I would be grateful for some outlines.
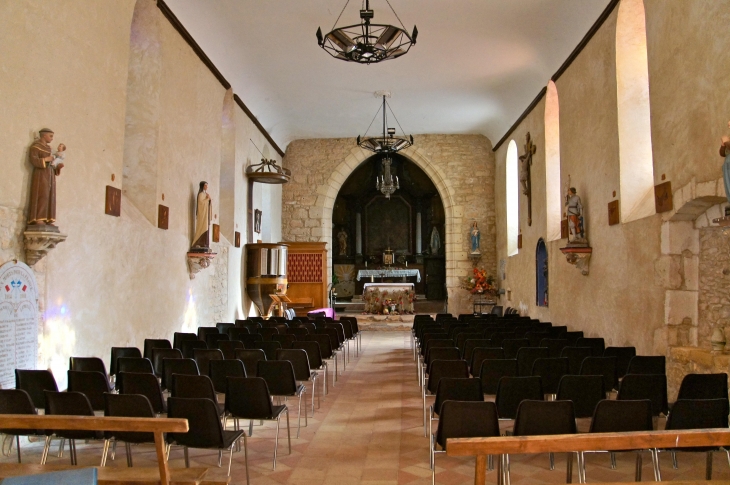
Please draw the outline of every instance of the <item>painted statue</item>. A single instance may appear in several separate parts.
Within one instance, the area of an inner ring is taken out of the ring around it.
[[[347,233],[344,228],[341,228],[337,235],[339,246],[339,256],[347,256],[347,243],[348,237]]]
[[[29,161],[33,167],[33,171],[31,180],[30,201],[28,220],[28,225],[53,225],[56,219],[56,179],[64,165],[63,161],[66,148],[65,144],[60,144],[54,155],[50,145],[54,137],[54,132],[47,127],[39,131],[39,136],[29,148],[28,157]]]
[[[441,246],[440,237],[438,230],[436,226],[434,226],[431,233],[430,240],[430,247],[432,255],[437,255],[439,250]]]
[[[720,156],[725,158],[723,166],[723,176],[726,196],[730,205],[730,134],[721,137]],[[728,127],[730,130],[730,121],[728,121]]]
[[[206,181],[201,181],[199,185],[199,191],[197,195],[195,226],[195,235],[194,233],[192,248],[210,248],[210,234],[209,229],[212,221],[211,206],[211,199],[207,191],[208,185]]]
[[[566,196],[566,215],[568,220],[569,230],[569,243],[586,243],[583,212],[583,206],[581,200],[574,187],[570,187]]]
[[[470,254],[481,254],[480,247],[480,231],[477,224],[477,221],[474,221],[471,228],[470,233]]]

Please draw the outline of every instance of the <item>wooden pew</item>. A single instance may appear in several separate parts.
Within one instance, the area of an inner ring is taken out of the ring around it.
[[[474,485],[483,485],[486,479],[487,455],[518,454],[531,454],[606,450],[613,451],[632,449],[659,449],[730,446],[730,428],[716,428],[714,429],[612,433],[586,433],[565,435],[447,439],[447,456],[476,456],[475,475]]]
[[[159,469],[141,468],[98,468],[99,476],[99,483],[108,484],[136,483],[169,485],[173,483],[205,484],[204,476],[207,470],[199,468],[176,472],[171,476],[168,466],[163,433],[170,432],[184,433],[189,430],[187,419],[171,418],[149,418],[43,415],[0,415],[0,429],[86,430],[141,432],[151,432],[154,436]],[[0,467],[0,478],[25,474],[36,474],[70,468],[60,465],[45,465],[5,464]]]

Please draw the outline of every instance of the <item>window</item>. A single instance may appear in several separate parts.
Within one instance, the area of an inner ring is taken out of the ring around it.
[[[645,17],[643,0],[622,0],[619,6],[616,30],[616,61],[618,124],[620,170],[621,222],[628,222],[655,214],[653,161],[651,135],[650,106]]]
[[[545,151],[546,215],[546,233],[548,241],[558,240],[561,236],[561,213],[560,160],[559,102],[557,88],[554,82],[550,81],[547,86],[544,117],[545,131]]]
[[[508,146],[506,160],[506,198],[507,246],[508,257],[518,253],[519,215],[519,205],[518,207],[519,198],[518,150],[515,141],[511,140]]]

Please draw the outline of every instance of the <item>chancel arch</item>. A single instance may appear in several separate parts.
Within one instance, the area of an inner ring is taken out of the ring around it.
[[[383,253],[390,249],[394,254],[394,267],[419,271],[420,281],[414,276],[408,277],[409,282],[414,283],[416,294],[424,295],[429,300],[445,300],[445,254],[443,242],[445,231],[445,217],[443,203],[435,185],[424,171],[406,157],[396,154],[391,157],[391,175],[397,177],[399,187],[389,198],[376,188],[375,180],[383,175],[382,157],[378,155],[371,156],[356,168],[345,181],[337,195],[332,212],[332,256],[334,273],[338,279],[337,290],[339,298],[347,298],[361,294],[366,280],[356,281],[356,272],[383,266]]]

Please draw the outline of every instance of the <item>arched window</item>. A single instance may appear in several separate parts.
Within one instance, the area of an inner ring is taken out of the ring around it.
[[[546,188],[546,233],[548,241],[559,240],[561,235],[561,205],[560,180],[560,141],[559,118],[559,104],[557,88],[552,79],[547,86],[544,117],[545,129],[545,152],[546,174],[545,178]]]
[[[622,222],[628,222],[655,214],[653,160],[651,134],[650,106],[645,17],[643,0],[622,0],[619,5],[616,30],[616,59],[617,93],[621,205],[620,210]]]
[[[535,260],[536,264],[535,268],[536,274],[536,302],[537,306],[548,307],[548,258],[547,249],[544,241],[541,237],[537,243]]]
[[[506,160],[506,197],[507,247],[508,257],[518,253],[519,215],[519,208],[518,204],[519,196],[518,150],[515,141],[511,140],[508,146]]]

